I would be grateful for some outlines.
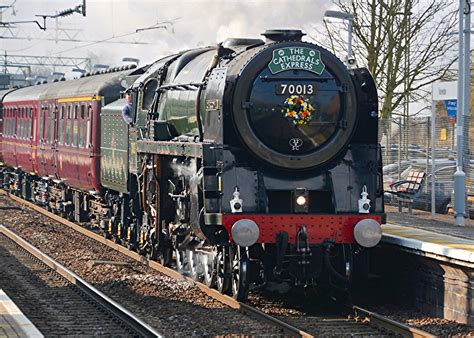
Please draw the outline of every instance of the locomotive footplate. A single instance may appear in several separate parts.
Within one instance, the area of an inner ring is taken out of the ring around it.
[[[327,240],[331,240],[337,243],[354,243],[354,227],[360,220],[367,219],[373,219],[382,225],[382,214],[347,215],[339,214],[341,215],[313,214],[309,215],[295,214],[222,214],[222,222],[231,237],[231,229],[234,223],[241,219],[249,219],[255,222],[259,228],[259,237],[256,243],[276,243],[278,233],[288,233],[288,243],[297,243],[298,235],[302,227],[305,226],[305,232],[308,244],[321,244]]]

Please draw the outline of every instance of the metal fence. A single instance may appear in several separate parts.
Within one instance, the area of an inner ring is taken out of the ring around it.
[[[448,117],[444,105],[437,103],[434,136],[431,130],[431,117],[408,118],[396,117],[389,120],[380,120],[379,127],[379,140],[382,146],[384,171],[384,189],[388,190],[390,184],[407,177],[411,171],[424,171],[427,175],[423,188],[414,198],[414,208],[431,211],[431,183],[434,176],[435,183],[436,212],[445,213],[452,210],[454,183],[454,174],[456,170],[456,122],[454,118]],[[471,151],[474,147],[474,119],[466,118],[464,133],[466,134],[464,146],[464,156],[463,169],[466,174],[467,208],[466,212],[469,212],[469,204],[472,194],[474,200],[474,170],[471,169],[474,164],[474,157]],[[435,141],[434,154],[435,173],[432,172],[432,149],[431,144],[433,136]],[[395,201],[390,194],[386,194],[386,203],[390,204]]]

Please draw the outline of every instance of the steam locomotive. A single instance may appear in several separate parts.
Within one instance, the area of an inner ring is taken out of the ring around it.
[[[377,136],[378,109],[375,83],[366,68],[348,69],[338,58],[318,45],[302,41],[303,32],[297,30],[269,30],[264,33],[265,39],[229,39],[216,46],[183,51],[139,68],[123,67],[87,74],[78,79],[1,91],[1,181],[4,188],[67,218],[100,228],[106,236],[166,265],[174,265],[177,270],[239,299],[245,299],[250,288],[276,283],[343,289],[349,288],[354,270],[354,260],[380,241],[384,215],[381,154]],[[127,124],[122,118],[125,91],[132,95],[132,124]]]

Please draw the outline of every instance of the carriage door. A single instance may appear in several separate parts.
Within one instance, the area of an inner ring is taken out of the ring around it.
[[[58,162],[59,150],[59,143],[65,140],[59,136],[63,136],[63,130],[60,130],[62,123],[60,125],[59,121],[64,122],[64,111],[65,107],[62,105],[60,109],[58,105],[55,105],[54,110],[52,113],[52,118],[53,122],[51,125],[52,128],[51,133],[51,137],[52,141],[51,146],[52,153],[51,158],[52,168],[53,173],[58,177],[59,171],[58,166],[59,160]],[[59,112],[61,108],[61,113]]]
[[[45,120],[48,115],[48,105],[42,104],[39,111],[38,126],[38,153],[39,167],[39,171],[42,176],[46,175],[46,163],[47,159],[45,154],[46,150],[47,140],[47,134],[44,130],[48,128],[45,124]]]

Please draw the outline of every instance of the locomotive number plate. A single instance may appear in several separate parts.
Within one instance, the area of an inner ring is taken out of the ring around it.
[[[284,84],[280,83],[275,85],[275,93],[278,95],[311,95],[315,93],[316,89],[316,85],[314,84]]]

